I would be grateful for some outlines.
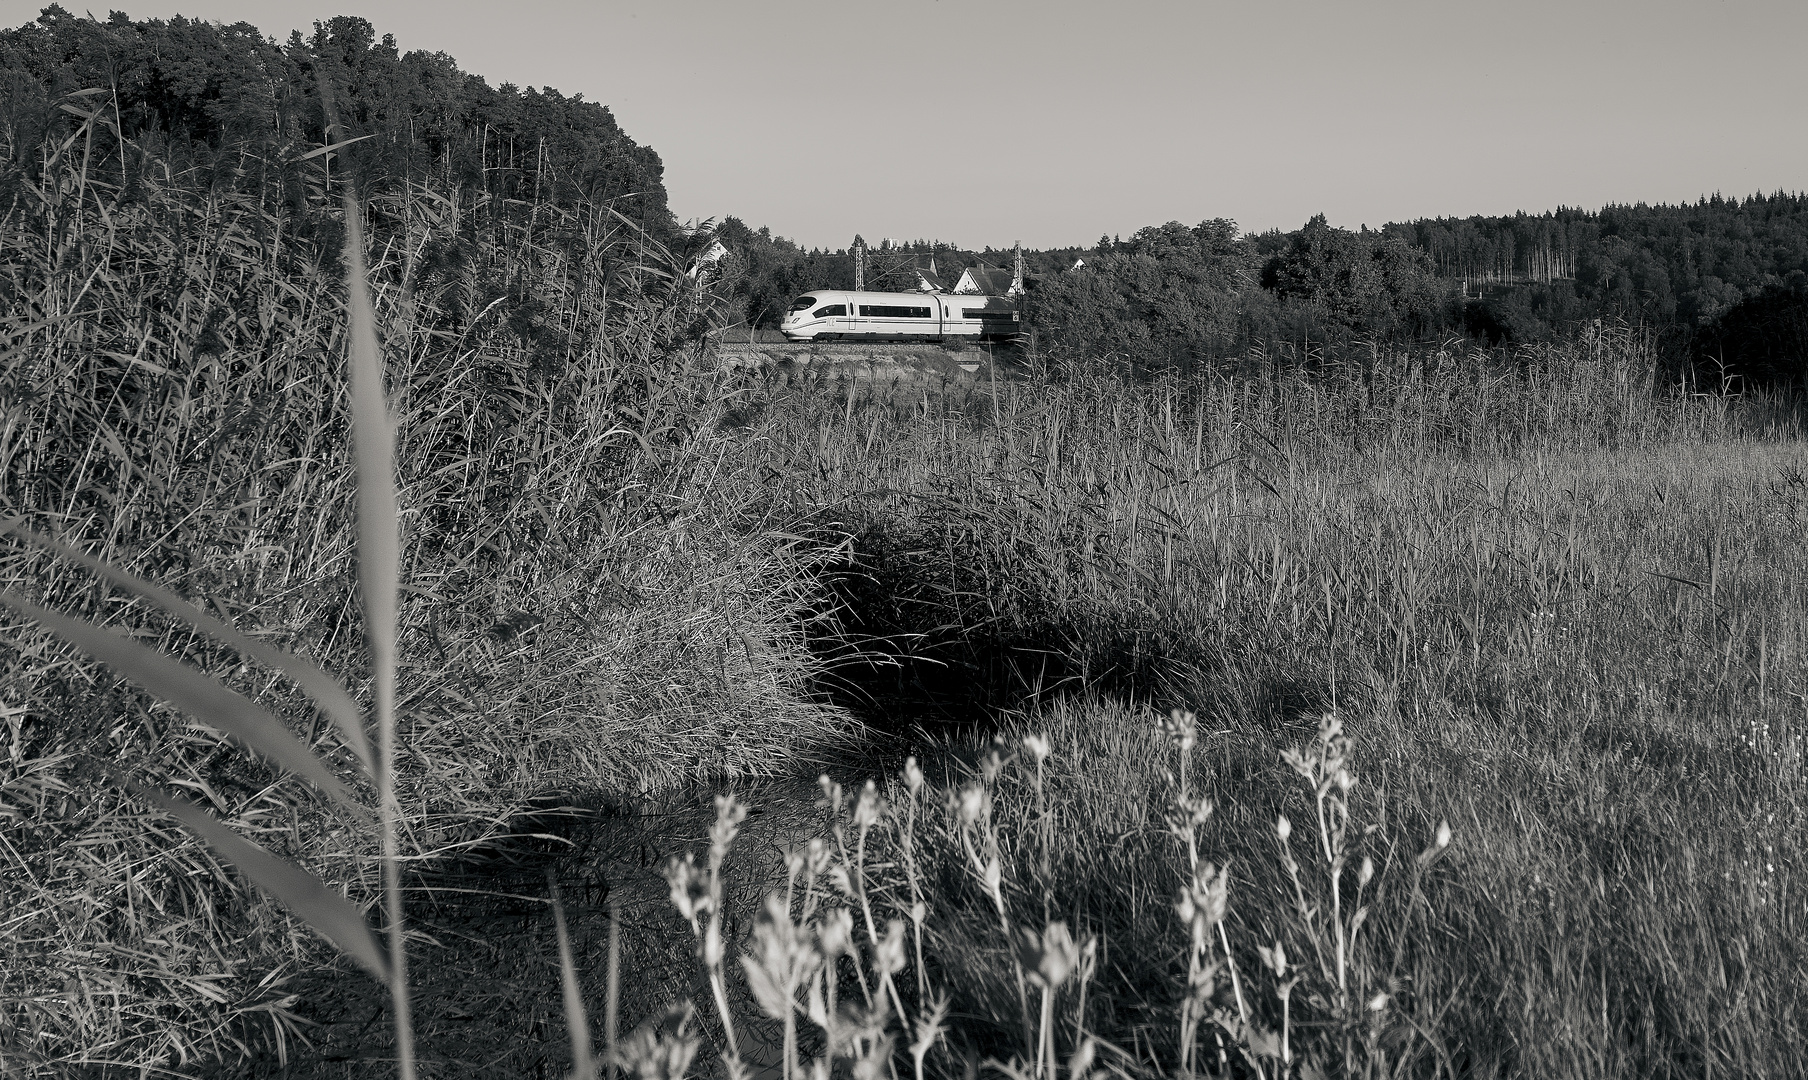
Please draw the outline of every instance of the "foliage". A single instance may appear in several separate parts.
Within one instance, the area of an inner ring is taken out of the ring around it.
[[[280,194],[296,207],[305,201],[304,170],[294,162],[320,145],[359,135],[365,142],[333,160],[342,174],[348,167],[367,196],[393,192],[432,178],[440,190],[484,197],[493,221],[510,206],[615,204],[661,242],[674,240],[657,155],[624,135],[606,107],[548,89],[492,87],[442,53],[401,52],[390,35],[378,39],[368,20],[339,15],[280,45],[245,22],[224,25],[183,18],[135,21],[116,11],[104,22],[72,15],[53,3],[36,22],[0,33],[0,119],[7,166],[0,180],[29,181],[42,161],[30,151],[80,131],[79,154],[97,176],[116,176],[127,193],[140,181],[140,164],[151,160],[186,183]],[[325,80],[347,130],[329,139],[321,92]]]
[[[1697,325],[1721,314],[1738,300],[1808,268],[1808,195],[1779,192],[1736,199],[1717,194],[1679,205],[1611,205],[1594,212],[1566,207],[1547,213],[1459,219],[1427,219],[1385,226],[1382,231],[1427,252],[1438,275],[1479,284],[1497,282],[1530,285],[1569,281],[1584,308],[1574,317],[1616,316]]]
[[[1445,289],[1431,274],[1429,261],[1419,252],[1394,239],[1365,231],[1358,233],[1331,227],[1322,213],[1289,238],[1288,246],[1263,266],[1261,283],[1281,296],[1306,302],[1325,312],[1334,323],[1362,334],[1422,337],[1447,322]]]
[[[701,366],[700,328],[708,322],[685,259],[606,206],[539,204],[517,218],[489,218],[490,202],[427,181],[367,201],[380,230],[363,249],[387,362],[403,523],[396,639],[403,884],[471,850],[501,846],[548,795],[662,790],[695,778],[782,770],[796,754],[837,739],[846,719],[812,700],[813,549],[784,535],[749,487],[722,487],[725,442],[709,428],[720,388]],[[303,206],[141,170],[129,190],[65,157],[24,188],[0,230],[0,519],[60,540],[207,608],[249,637],[332,670],[366,704],[374,690],[356,579],[344,280],[323,237],[349,236],[319,184]],[[219,738],[232,724],[180,714],[61,645],[29,616],[10,615],[0,654],[0,815],[7,839],[0,852],[0,1073],[61,1073],[85,1064],[156,1070],[262,1049],[285,1059],[301,1031],[291,979],[325,961],[319,943],[170,821],[144,789],[178,790],[205,802],[227,827],[363,905],[377,896],[377,838],[275,767],[281,756],[237,754]],[[171,614],[81,562],[11,541],[0,552],[0,582],[23,600],[138,639],[258,705],[360,794],[361,759],[264,652],[198,636],[192,606]]]
[[[1693,341],[1696,378],[1704,387],[1717,391],[1739,391],[1808,386],[1808,284],[1798,281],[1791,286],[1773,286],[1741,301],[1700,330]]]
[[[1078,355],[1123,352],[1147,364],[1175,363],[1193,357],[1217,355],[1249,339],[1247,312],[1254,277],[1245,246],[1238,242],[1235,223],[1216,218],[1191,228],[1176,222],[1141,229],[1124,242],[1104,242],[1082,268],[1042,279],[1032,293],[1031,320],[1045,343]]]

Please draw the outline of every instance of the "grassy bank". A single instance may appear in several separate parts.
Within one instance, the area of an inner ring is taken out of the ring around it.
[[[1217,806],[1197,831],[1200,857],[1229,868],[1226,942],[1255,1028],[1294,1031],[1291,1064],[1256,1054],[1231,1068],[1341,1075],[1787,1076],[1804,1068],[1803,724],[1808,456],[1793,403],[1652,396],[1653,357],[1636,334],[1597,330],[1563,346],[1510,357],[1455,353],[1397,356],[1314,376],[1258,369],[1227,378],[1133,385],[1102,376],[946,395],[774,394],[754,448],[794,484],[791,496],[858,537],[846,588],[869,632],[895,640],[901,670],[874,670],[861,686],[881,701],[901,693],[946,715],[988,715],[1008,757],[988,789],[1010,921],[1038,932],[1049,917],[1096,938],[1101,957],[1078,1023],[1119,1047],[1127,1070],[1175,1071],[1189,959],[1187,927],[1172,905],[1189,864],[1165,817],[1176,795],[1174,750],[1155,719],[1176,704],[1199,712],[1190,782]],[[948,820],[917,839],[933,883],[927,964],[953,996],[958,1046],[1029,1062],[998,905],[977,878],[955,796]],[[1362,858],[1376,866],[1357,952],[1334,965],[1331,874],[1308,857],[1324,809],[1278,753],[1305,743],[1330,711],[1348,738],[1351,830],[1338,850],[1346,936]],[[918,745],[946,744],[968,763],[987,753],[987,733],[930,728]],[[1238,1014],[1226,965],[1196,1015]],[[1276,835],[1286,814],[1305,885],[1296,890]],[[1455,840],[1422,876],[1414,868],[1443,821]],[[1276,968],[1257,951],[1279,942],[1293,962]],[[1048,741],[1046,763],[1024,748],[1028,735]]]
[[[417,188],[375,201],[369,265],[394,417],[402,520],[398,793],[405,864],[423,869],[504,843],[521,814],[561,798],[656,792],[693,779],[779,771],[847,727],[808,692],[815,663],[806,647],[815,551],[780,534],[753,492],[724,483],[728,442],[702,428],[716,402],[713,380],[699,372],[697,295],[681,261],[606,209],[503,208],[465,191]],[[46,534],[168,588],[265,643],[315,660],[367,702],[371,669],[357,584],[344,293],[333,194],[295,203],[149,174],[125,190],[70,167],[50,169],[1,216],[0,521]],[[363,906],[377,896],[376,840],[298,782],[9,612],[0,657],[5,756],[0,772],[0,1073],[57,1073],[84,1065],[176,1070],[248,1052],[287,1054],[300,1034],[291,979],[329,960],[319,941],[134,790],[185,792],[264,847],[293,859]],[[11,537],[0,551],[0,580],[15,596],[127,633],[259,702],[354,787],[358,763],[331,724],[280,671],[213,642],[67,558]]]

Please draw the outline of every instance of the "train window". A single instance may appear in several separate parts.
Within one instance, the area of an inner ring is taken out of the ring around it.
[[[858,310],[861,317],[892,318],[917,318],[926,319],[934,317],[933,307],[923,307],[884,305],[860,305]]]
[[[998,320],[1016,320],[1018,315],[1014,312],[978,309],[963,309],[962,316],[967,319]]]
[[[847,312],[846,304],[827,305],[812,312],[812,317],[819,318],[846,316]]]
[[[793,302],[789,309],[792,313],[808,309],[817,302],[817,297],[805,295],[798,298]]]

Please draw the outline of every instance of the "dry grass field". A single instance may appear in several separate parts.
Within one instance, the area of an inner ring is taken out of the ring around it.
[[[723,381],[697,365],[695,293],[679,265],[605,213],[483,232],[482,263],[524,292],[571,346],[556,358],[480,302],[478,269],[433,278],[410,255],[462,235],[481,212],[426,190],[376,205],[388,242],[351,245],[349,284],[328,266],[337,253],[285,248],[283,210],[169,188],[117,203],[50,185],[0,233],[9,300],[0,425],[7,628],[0,660],[0,1071],[10,1075],[471,1075],[1074,1076],[1790,1076],[1805,1072],[1802,737],[1808,715],[1808,458],[1798,401],[1671,395],[1641,334],[1597,325],[1563,344],[1510,354],[1437,347],[1351,351],[1304,365],[1266,354],[1135,380],[1098,363],[1065,362],[1018,379],[905,384]],[[610,947],[607,887],[662,869],[668,897],[636,909],[638,946]],[[827,769],[819,806],[785,788],[780,828],[747,817],[745,777],[805,775]],[[412,987],[456,983],[507,1020],[444,1012],[411,1022]],[[514,905],[504,920],[436,934],[465,888]],[[377,1002],[352,1044],[318,1025],[350,998]],[[681,800],[706,811],[655,843],[648,823]]]

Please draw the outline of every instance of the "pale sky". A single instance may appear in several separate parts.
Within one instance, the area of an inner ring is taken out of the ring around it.
[[[608,105],[627,134],[662,155],[671,208],[683,219],[733,215],[810,246],[844,247],[857,231],[867,238],[940,239],[969,247],[1084,245],[1146,225],[1229,216],[1248,229],[1295,228],[1320,211],[1342,227],[1441,215],[1491,214],[1808,189],[1808,1],[1786,0],[1339,3],[1314,0],[1250,2],[951,0],[821,3],[757,0],[402,2],[398,0],[158,0],[124,8],[134,19],[173,15],[254,24],[278,39],[338,13],[362,15],[406,49],[444,51],[490,82],[552,87]],[[41,1],[0,0],[0,23],[14,27],[37,17]]]

